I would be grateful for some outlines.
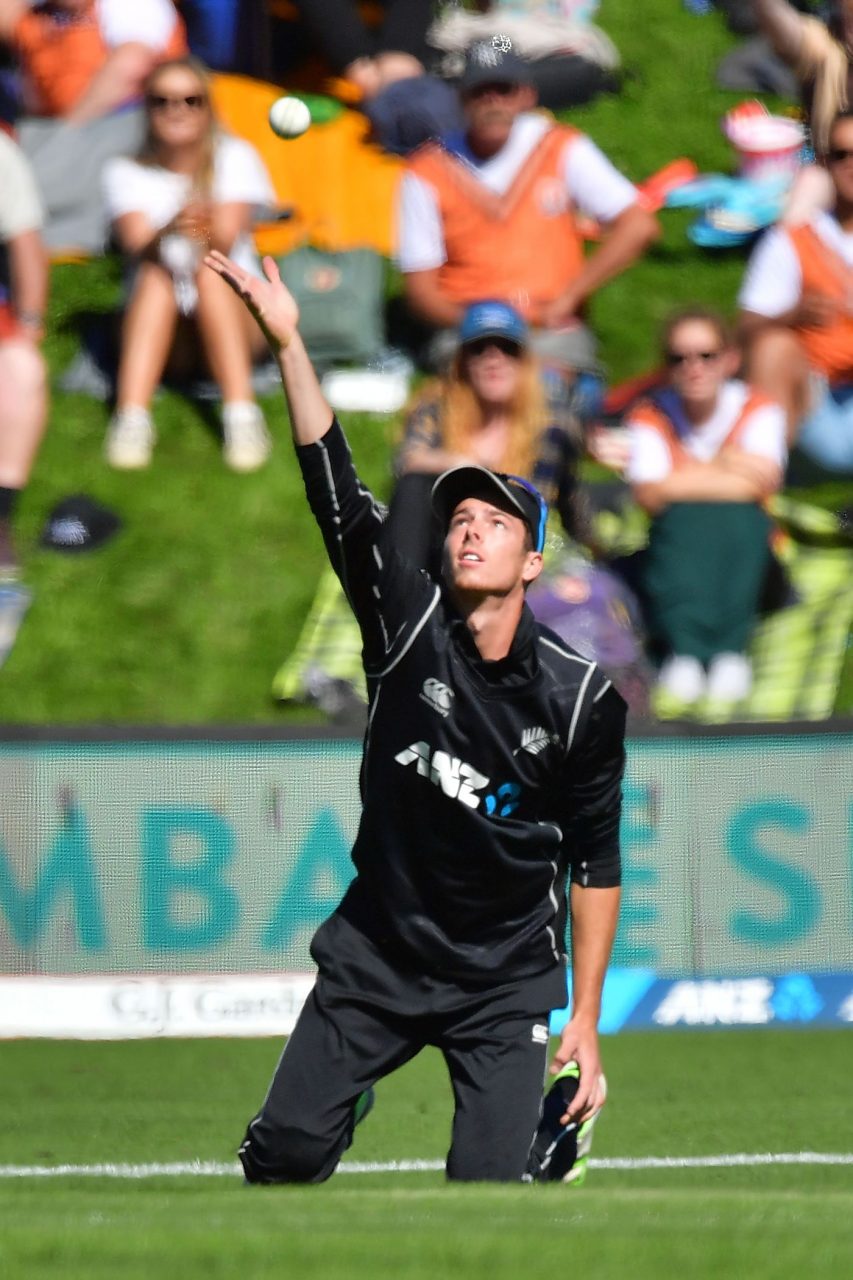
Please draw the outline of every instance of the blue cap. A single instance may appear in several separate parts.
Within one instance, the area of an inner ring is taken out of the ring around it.
[[[528,334],[527,326],[521,315],[510,304],[497,300],[485,300],[471,304],[463,315],[459,330],[459,340],[462,345],[486,337],[501,337],[523,346],[527,344]]]

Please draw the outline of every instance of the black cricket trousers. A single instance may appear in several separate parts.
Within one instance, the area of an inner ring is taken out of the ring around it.
[[[280,1059],[260,1113],[251,1121],[239,1153],[249,1183],[320,1183],[330,1176],[352,1141],[355,1105],[362,1092],[415,1056],[426,1045],[438,1047],[447,1063],[455,1102],[451,1144],[447,1160],[447,1176],[453,1180],[521,1181],[540,1114],[547,1053],[547,1011],[532,1017],[511,996],[482,993],[445,1012],[436,1000],[429,1011],[402,1015],[324,978],[321,973]]]

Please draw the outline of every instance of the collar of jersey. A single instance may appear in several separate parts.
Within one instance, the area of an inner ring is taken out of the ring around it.
[[[449,626],[455,647],[481,690],[485,696],[505,696],[527,688],[539,676],[539,666],[536,646],[537,630],[535,620],[529,608],[525,603],[509,654],[504,658],[493,662],[483,659],[465,622],[450,606]]]

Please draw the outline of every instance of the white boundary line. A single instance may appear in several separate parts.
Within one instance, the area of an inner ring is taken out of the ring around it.
[[[95,1177],[117,1179],[137,1179],[186,1176],[235,1177],[243,1173],[239,1163],[193,1161],[180,1163],[63,1165],[53,1166],[0,1165],[0,1179],[38,1179],[62,1177]],[[797,1153],[741,1153],[692,1157],[658,1157],[590,1159],[589,1168],[606,1171],[637,1171],[655,1169],[724,1168],[776,1165],[791,1165],[853,1166],[853,1154],[842,1153],[801,1152]],[[339,1174],[397,1173],[435,1172],[444,1170],[445,1161],[411,1159],[389,1162],[343,1162],[338,1169]]]

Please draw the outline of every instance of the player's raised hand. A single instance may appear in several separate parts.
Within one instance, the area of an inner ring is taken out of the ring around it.
[[[271,349],[276,356],[288,345],[297,329],[299,314],[297,303],[281,279],[277,264],[271,256],[265,256],[262,263],[265,279],[261,279],[241,267],[216,249],[205,256],[205,265],[220,275],[245,304],[258,323]]]

